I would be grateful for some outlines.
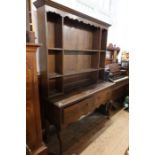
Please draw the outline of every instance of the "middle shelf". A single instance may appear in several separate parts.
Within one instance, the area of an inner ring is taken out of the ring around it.
[[[85,51],[73,50],[61,50],[61,48],[55,48],[50,50],[49,49],[48,56],[47,64],[48,66],[48,79],[56,78],[58,77],[74,75],[79,74],[87,73],[100,70],[102,68],[104,68],[104,64],[105,52],[93,52],[98,50],[88,51],[90,50]]]
[[[90,50],[85,51],[73,50],[61,50],[61,48],[53,48],[55,49],[50,49],[48,53],[48,58],[47,62],[48,70],[48,79],[65,76],[80,74],[90,72],[96,71],[100,69],[100,68],[104,68],[104,64],[105,52],[93,52],[98,50],[88,51]]]
[[[74,75],[86,73],[97,71],[102,69],[101,68],[99,69],[87,68],[89,69],[86,69],[78,71],[69,71],[64,74],[54,73],[52,73],[48,74],[48,79],[50,79],[60,77],[64,77]]]

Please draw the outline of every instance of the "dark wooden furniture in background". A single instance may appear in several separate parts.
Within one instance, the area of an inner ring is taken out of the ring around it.
[[[112,64],[108,64],[107,67],[112,75],[111,76],[111,77],[113,80],[121,78],[127,75],[127,70],[123,69],[122,69],[120,65],[116,63],[110,63]]]
[[[118,59],[117,61],[117,55],[119,54],[120,50],[120,49],[118,46],[117,48],[115,44],[114,46],[111,42],[107,47],[106,51],[105,64],[106,65],[113,63],[117,63]]]
[[[39,57],[41,88],[42,105],[45,105],[46,110],[45,114],[50,123],[55,125],[57,129],[57,133],[60,144],[60,154],[62,154],[62,149],[61,130],[65,127],[81,118],[82,116],[90,113],[102,105],[104,105],[113,97],[113,91],[121,85],[121,88],[128,83],[128,77],[123,78],[119,84],[104,81],[105,55],[107,40],[108,28],[110,25],[102,21],[95,19],[77,11],[48,0],[38,0],[34,3],[37,8],[38,18],[39,41],[44,45],[40,49]]]
[[[30,44],[30,43],[26,45],[26,136],[27,152],[32,155],[47,155],[47,148],[44,144],[42,140],[42,131],[41,127],[40,110],[39,100],[38,91],[38,80],[36,68],[36,49],[41,46],[34,44]]]

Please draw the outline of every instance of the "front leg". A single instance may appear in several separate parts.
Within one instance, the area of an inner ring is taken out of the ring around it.
[[[107,118],[110,119],[111,115],[112,103],[112,101],[109,101],[106,105],[106,110]]]
[[[62,141],[61,131],[59,127],[56,125],[55,124],[56,130],[56,132],[59,143],[59,155],[62,155],[63,154]]]

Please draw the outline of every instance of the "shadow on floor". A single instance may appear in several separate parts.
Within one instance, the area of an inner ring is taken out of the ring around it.
[[[100,113],[97,111],[82,119],[77,122],[72,124],[63,130],[61,134],[62,135],[63,147],[63,155],[77,155],[81,152],[94,140],[99,136],[99,131],[104,128],[106,130],[107,127],[111,124],[111,120],[107,119],[107,116]],[[47,143],[49,155],[59,155],[59,145],[58,140],[56,135],[56,131],[54,127],[52,125],[48,136],[48,141],[45,143]],[[120,110],[120,106],[118,109],[113,109],[112,114],[113,115]]]

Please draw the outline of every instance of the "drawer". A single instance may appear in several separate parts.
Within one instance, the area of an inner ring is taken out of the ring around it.
[[[113,90],[112,95],[112,99],[116,99],[125,95],[126,91],[126,87],[125,89],[126,86],[122,86],[124,87],[118,87]]]
[[[122,87],[126,85],[128,85],[129,81],[127,78],[126,80],[125,80],[118,82],[114,85],[114,89],[116,89],[120,87]]]
[[[63,109],[63,116],[64,120],[63,118],[64,121],[63,122],[64,124],[68,124],[76,121],[83,115],[89,114],[88,113],[93,111],[95,109],[94,102],[94,97],[90,97],[85,99],[84,99],[80,101],[79,101],[72,105]]]
[[[96,107],[98,107],[102,104],[104,104],[108,101],[109,101],[111,97],[111,93],[110,89],[102,91],[101,91],[96,94],[96,99],[95,103]]]

